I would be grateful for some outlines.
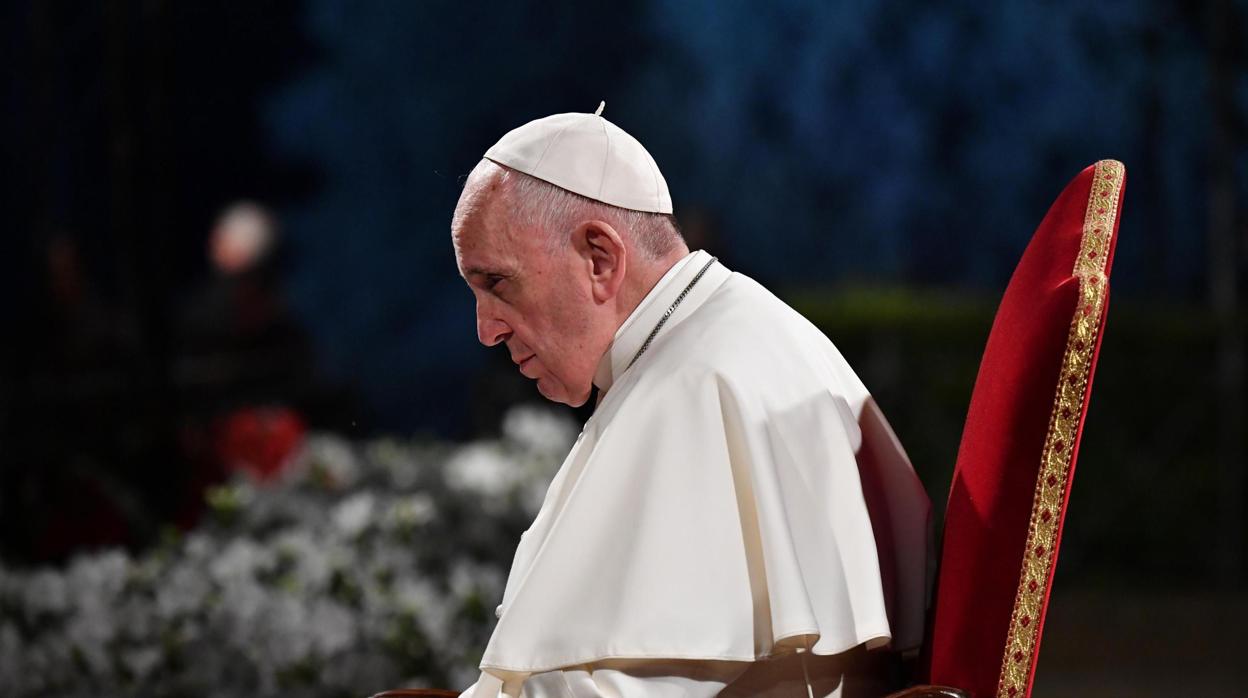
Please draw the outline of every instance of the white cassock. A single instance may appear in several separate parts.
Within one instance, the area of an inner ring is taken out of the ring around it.
[[[628,364],[671,304],[712,257],[697,250],[673,266],[620,327],[593,380],[604,395],[548,489],[543,505],[518,545],[479,680],[463,694],[472,698],[619,696],[846,696],[879,692],[881,646],[912,650],[921,640],[927,586],[929,501],[899,443],[860,380],[830,341],[808,321],[750,278],[712,262],[631,369]]]

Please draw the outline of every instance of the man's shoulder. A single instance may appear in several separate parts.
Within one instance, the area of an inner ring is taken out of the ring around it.
[[[807,319],[761,284],[742,273],[734,272],[716,292],[690,319],[690,339],[700,344],[700,348],[692,353],[706,357],[712,364],[727,368],[736,366],[741,362],[800,362],[818,359],[833,348],[824,334]]]
[[[675,328],[662,351],[663,357],[658,373],[669,385],[687,388],[700,383],[714,382],[752,397],[774,392],[793,393],[818,385],[840,384],[852,371],[829,339],[807,319],[760,284],[747,276],[735,272],[692,315]]]
[[[730,315],[736,314],[747,315],[756,320],[775,322],[799,322],[809,324],[807,320],[769,289],[748,275],[733,271],[708,303],[723,313]]]

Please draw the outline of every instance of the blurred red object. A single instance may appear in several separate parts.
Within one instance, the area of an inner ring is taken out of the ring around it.
[[[232,473],[245,472],[258,482],[272,481],[281,474],[302,442],[307,428],[301,416],[290,408],[278,406],[252,407],[237,409],[220,418],[215,427],[214,449],[220,462]]]

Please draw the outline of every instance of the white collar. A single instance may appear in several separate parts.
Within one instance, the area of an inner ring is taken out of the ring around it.
[[[656,324],[674,300],[713,257],[702,249],[690,253],[673,265],[653,287],[616,331],[612,343],[599,361],[593,381],[601,393],[605,393],[624,372]],[[676,312],[664,327],[664,332],[679,322],[678,316],[684,317],[696,305],[691,298],[686,298],[679,307],[682,312]]]

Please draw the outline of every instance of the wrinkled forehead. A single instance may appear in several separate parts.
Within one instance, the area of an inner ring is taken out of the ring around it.
[[[496,199],[504,185],[502,168],[491,162],[483,159],[474,168],[466,178],[452,218],[452,233],[457,236],[462,228],[487,209],[492,199]]]
[[[503,266],[525,251],[521,249],[524,238],[515,230],[510,210],[508,188],[502,178],[503,170],[492,162],[483,160],[473,171],[466,181],[452,220],[452,239],[461,276],[471,268],[481,269]]]

